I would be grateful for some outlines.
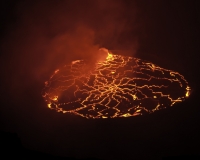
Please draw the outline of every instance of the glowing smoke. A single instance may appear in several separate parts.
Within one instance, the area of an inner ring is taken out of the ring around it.
[[[99,47],[106,47],[118,49],[125,48],[131,49],[135,51],[136,47],[136,37],[131,38],[131,43],[127,43],[123,37],[123,35],[130,31],[135,29],[128,26],[129,23],[134,21],[135,17],[134,12],[129,18],[131,17],[131,21],[126,17],[128,13],[127,6],[123,1],[109,1],[51,1],[53,2],[45,1],[26,1],[18,3],[15,8],[16,23],[9,29],[2,46],[4,52],[6,56],[3,64],[12,75],[7,79],[6,83],[12,83],[11,90],[21,89],[31,85],[37,81],[42,82],[41,78],[47,78],[46,75],[48,75],[55,69],[70,61],[78,59],[87,59],[92,61],[96,59],[97,54]],[[9,67],[11,63],[13,67]],[[15,82],[11,81],[15,78]],[[124,40],[124,43],[120,42]],[[25,83],[19,83],[23,81]]]

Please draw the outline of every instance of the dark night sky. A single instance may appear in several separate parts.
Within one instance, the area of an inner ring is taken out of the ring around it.
[[[199,8],[199,2],[194,0],[184,0],[166,1],[162,0],[128,1],[113,0],[109,1],[87,1],[66,1],[62,0],[56,1],[4,1],[0,5],[0,45],[1,85],[0,130],[15,133],[19,136],[22,144],[26,148],[51,154],[72,157],[93,157],[105,159],[143,159],[158,158],[163,156],[178,155],[194,155],[199,154],[199,146],[200,114],[198,97],[199,85],[199,57],[199,39],[200,33],[198,24],[200,19]],[[58,67],[74,59],[81,58],[95,58],[94,52],[100,47],[105,47],[112,50],[128,50],[132,56],[148,60],[164,68],[175,70],[185,76],[192,89],[192,96],[184,102],[169,109],[145,116],[121,119],[89,120],[54,112],[47,108],[41,95],[41,91],[44,85],[44,81],[48,79],[52,72]]]

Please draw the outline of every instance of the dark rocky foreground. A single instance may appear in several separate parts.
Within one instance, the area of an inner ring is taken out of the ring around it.
[[[182,158],[198,158],[199,156],[200,129],[199,128],[200,124],[198,100],[195,93],[191,97],[184,102],[168,109],[156,112],[156,113],[145,116],[138,116],[130,118],[126,118],[99,120],[88,120],[72,116],[73,117],[66,117],[66,115],[52,112],[47,109],[49,116],[55,116],[52,121],[48,118],[49,123],[53,123],[50,126],[51,129],[40,129],[39,132],[37,126],[33,127],[34,132],[32,134],[30,128],[26,132],[19,129],[19,133],[13,133],[1,131],[0,140],[1,138],[1,155],[4,156],[9,157],[13,156],[17,158],[44,158],[67,159],[170,159],[171,157]]]

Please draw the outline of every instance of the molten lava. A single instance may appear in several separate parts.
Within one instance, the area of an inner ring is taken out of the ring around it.
[[[43,90],[43,96],[49,108],[57,111],[58,112],[69,113],[81,116],[87,118],[104,118],[127,117],[146,114],[155,112],[157,110],[163,109],[171,106],[178,102],[182,102],[185,98],[189,97],[190,89],[187,82],[182,75],[177,72],[162,68],[152,63],[136,58],[118,55],[114,55],[103,48],[103,53],[107,52],[107,57],[99,60],[91,67],[83,60],[76,60],[60,69],[55,71],[54,73],[46,83],[45,81],[45,87]]]

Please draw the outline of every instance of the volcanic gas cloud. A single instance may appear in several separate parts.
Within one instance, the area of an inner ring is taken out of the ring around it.
[[[172,106],[176,103],[181,102],[189,96],[190,90],[188,83],[180,73],[174,71],[162,68],[152,63],[136,58],[113,54],[105,49],[100,49],[97,56],[100,60],[95,61],[95,64],[91,66],[86,60],[77,60],[72,62],[55,71],[48,81],[45,82],[45,87],[43,90],[43,96],[49,108],[58,112],[60,112],[78,115],[87,118],[104,118],[127,117],[152,113],[158,110]]]

